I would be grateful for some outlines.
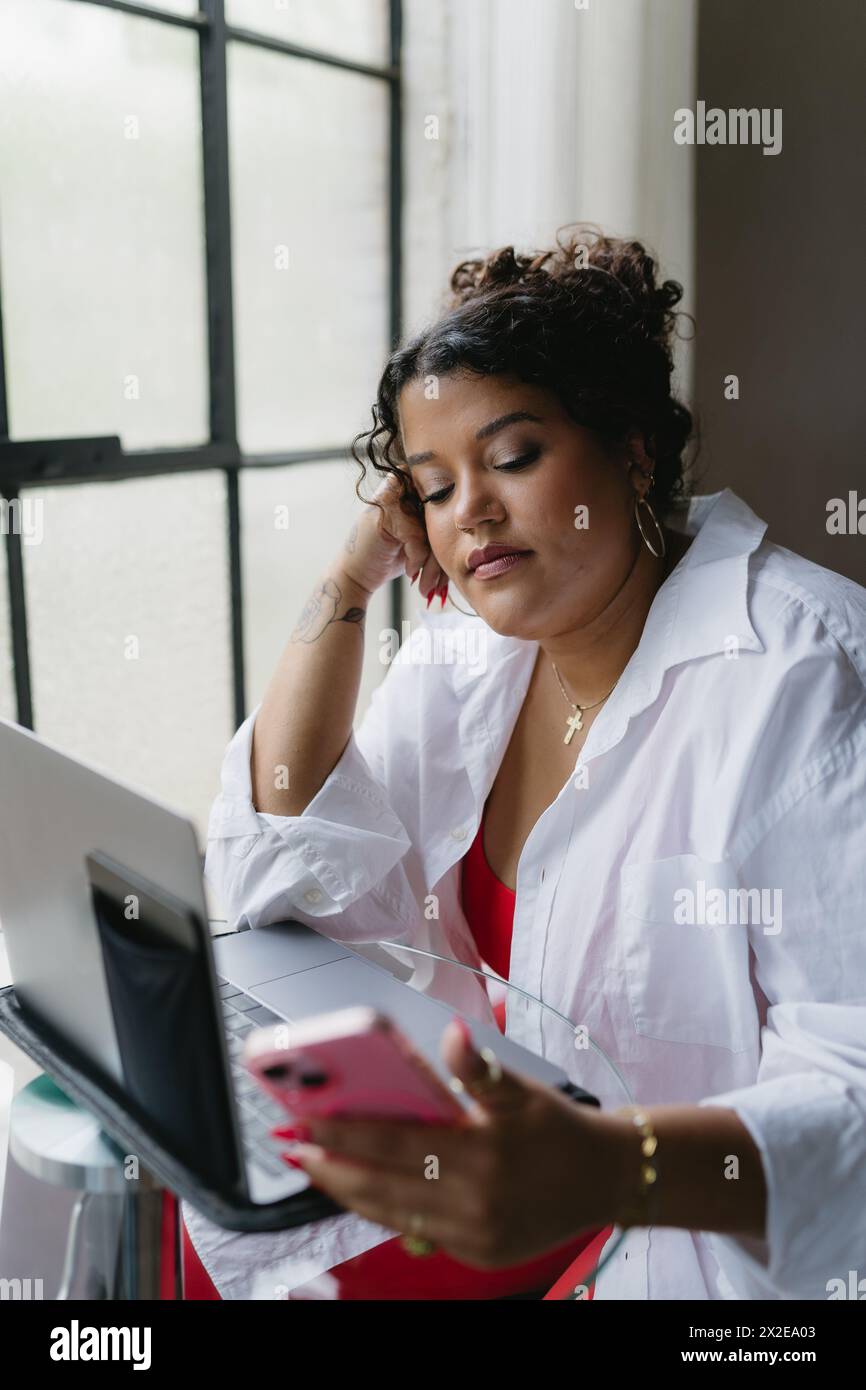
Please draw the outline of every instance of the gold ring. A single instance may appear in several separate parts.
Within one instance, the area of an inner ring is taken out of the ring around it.
[[[487,1069],[487,1076],[482,1079],[468,1083],[466,1088],[474,1095],[484,1094],[498,1084],[502,1076],[502,1068],[496,1055],[488,1045],[480,1049],[480,1056],[484,1059]]]
[[[434,1243],[426,1239],[407,1235],[401,1237],[401,1245],[406,1252],[416,1258],[422,1258],[435,1253],[436,1247]]]
[[[423,1237],[420,1233],[424,1224],[424,1218],[422,1214],[414,1213],[409,1216],[407,1223],[410,1232],[400,1238],[401,1247],[414,1257],[422,1257],[432,1254],[436,1249],[435,1243]]]

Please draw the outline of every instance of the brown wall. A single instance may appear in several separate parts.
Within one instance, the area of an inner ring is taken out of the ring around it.
[[[831,536],[826,532],[827,502],[854,489],[866,500],[866,4],[851,0],[700,0],[697,96],[710,106],[783,108],[783,148],[777,156],[764,156],[759,145],[697,147],[695,402],[702,424],[702,446],[697,462],[696,491],[705,492],[731,485],[769,524],[770,538],[866,585],[866,535]],[[740,377],[740,401],[724,400],[723,378],[733,372]]]

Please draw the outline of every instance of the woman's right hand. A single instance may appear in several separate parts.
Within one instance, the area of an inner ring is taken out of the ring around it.
[[[401,489],[399,479],[393,474],[387,474],[373,495],[381,507],[368,503],[352,527],[344,545],[340,560],[341,569],[357,584],[371,594],[387,582],[397,577],[403,572],[410,578],[421,570],[418,588],[424,598],[447,584],[448,580],[432,553],[424,524],[407,513],[400,505]]]

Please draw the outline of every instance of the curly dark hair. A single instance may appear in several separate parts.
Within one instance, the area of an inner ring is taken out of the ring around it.
[[[621,444],[630,429],[640,429],[655,467],[651,499],[662,516],[686,497],[683,451],[692,433],[692,413],[671,395],[672,337],[683,286],[669,279],[658,285],[656,261],[639,241],[608,237],[592,224],[574,223],[558,230],[555,249],[532,255],[516,254],[512,246],[504,246],[483,258],[464,261],[453,270],[439,319],[392,352],[381,375],[372,409],[373,427],[355,436],[350,451],[362,470],[355,489],[360,499],[368,463],[380,474],[395,473],[402,479],[401,506],[421,519],[424,511],[411,482],[398,433],[399,392],[410,380],[460,371],[483,375],[506,374],[553,390],[575,422],[594,431],[610,449]]]

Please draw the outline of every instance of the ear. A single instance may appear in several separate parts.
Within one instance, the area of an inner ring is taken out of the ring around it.
[[[655,461],[647,452],[645,436],[640,430],[634,429],[626,436],[626,464],[629,480],[637,495],[642,498],[646,497],[652,485]]]

